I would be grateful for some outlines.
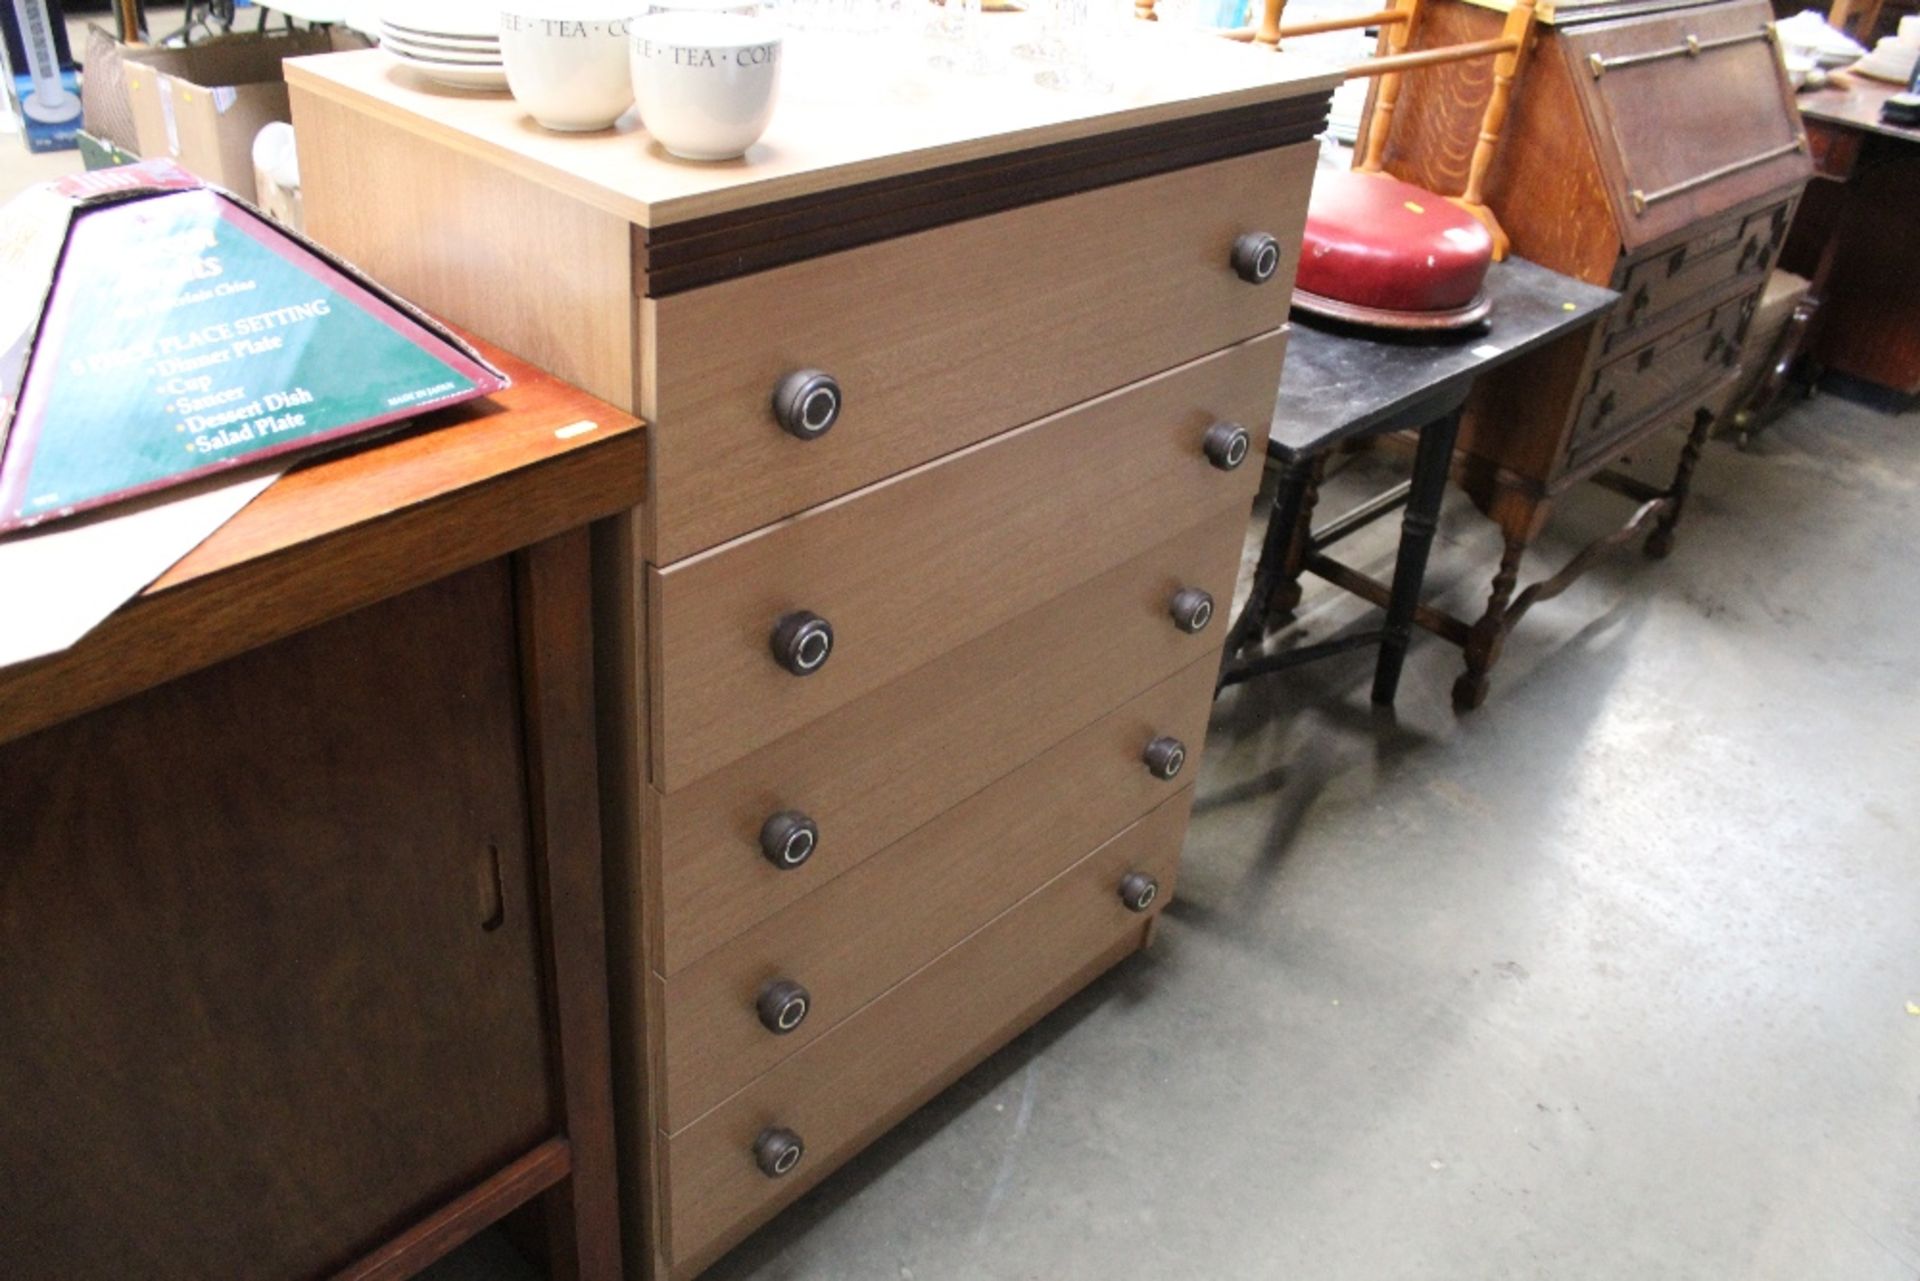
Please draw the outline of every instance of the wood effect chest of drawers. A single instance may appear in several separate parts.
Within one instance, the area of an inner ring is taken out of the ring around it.
[[[596,543],[598,691],[627,1260],[634,1275],[689,1278],[885,1129],[1147,938],[1174,883],[1223,630],[1210,615],[1229,601],[1285,345],[1291,276],[1332,75],[1302,60],[1142,31],[1140,67],[1112,95],[1057,94],[1017,84],[934,80],[881,110],[825,52],[791,48],[782,108],[750,165],[702,167],[671,163],[627,131],[580,139],[540,134],[509,101],[437,97],[369,54],[292,65],[310,233],[403,292],[647,417],[650,498]]]
[[[1487,200],[1518,255],[1622,295],[1609,320],[1513,363],[1481,382],[1462,419],[1455,475],[1482,509],[1502,526],[1507,546],[1488,606],[1467,647],[1467,670],[1455,691],[1457,705],[1478,705],[1507,631],[1527,607],[1565,587],[1572,574],[1559,574],[1513,600],[1521,556],[1548,519],[1553,500],[1582,479],[1596,478],[1643,504],[1616,542],[1654,521],[1648,554],[1665,555],[1706,433],[1735,388],[1741,340],[1811,169],[1799,115],[1770,34],[1771,10],[1759,0],[1699,4],[1681,0],[1578,0],[1544,5],[1512,93],[1510,110],[1487,183]],[[1394,175],[1438,191],[1461,190],[1494,70],[1483,60],[1448,65],[1408,77],[1388,126],[1384,166]],[[1439,0],[1425,6],[1407,48],[1418,50],[1496,37],[1504,24],[1504,3]],[[1677,425],[1691,428],[1674,484],[1662,492],[1602,469]]]

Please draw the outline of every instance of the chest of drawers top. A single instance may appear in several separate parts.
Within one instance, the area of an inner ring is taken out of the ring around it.
[[[610,130],[586,136],[543,131],[509,96],[456,94],[434,88],[377,51],[291,60],[286,75],[293,88],[376,112],[401,127],[478,157],[649,231],[701,224],[797,200],[821,201],[874,182],[932,175],[954,166],[1237,111],[1243,124],[1291,117],[1274,106],[1287,102],[1315,134],[1339,72],[1302,55],[1259,51],[1207,36],[1145,26],[1118,30],[1100,64],[1111,89],[1062,91],[1039,87],[1025,64],[1009,58],[1006,72],[977,78],[933,72],[927,65],[932,50],[907,39],[799,33],[787,37],[778,102],[768,132],[738,162],[698,163],[674,159],[647,138],[631,112]],[[985,21],[986,42],[1012,45],[1035,34],[1025,15],[1004,14]]]

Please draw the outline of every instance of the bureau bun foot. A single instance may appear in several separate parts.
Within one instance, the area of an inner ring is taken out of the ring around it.
[[[1452,701],[1455,712],[1465,712],[1475,710],[1484,704],[1489,693],[1490,683],[1486,676],[1464,673],[1457,678],[1452,690]]]

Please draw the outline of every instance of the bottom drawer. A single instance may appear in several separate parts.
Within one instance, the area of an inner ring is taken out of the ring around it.
[[[1144,941],[1145,923],[1171,895],[1192,796],[1189,786],[848,1020],[828,1032],[676,1136],[664,1139],[667,1250],[674,1279],[692,1276],[863,1146]],[[764,1174],[755,1150],[777,1130],[796,1136],[804,1150],[784,1174]],[[1120,882],[1137,871],[1157,879],[1160,893],[1143,914],[1121,902]]]
[[[1610,361],[1596,371],[1591,390],[1583,402],[1569,445],[1571,460],[1576,464],[1632,432],[1650,416],[1662,413],[1726,377],[1738,363],[1740,342],[1752,306],[1751,294],[1731,300],[1688,319],[1649,342]]]

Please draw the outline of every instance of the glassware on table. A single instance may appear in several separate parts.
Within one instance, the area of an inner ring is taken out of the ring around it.
[[[1070,50],[1061,25],[1062,0],[1030,0],[1028,10],[1036,20],[1037,31],[1033,39],[1015,45],[1011,51],[1015,56],[1028,60],[1052,63],[1064,62],[1068,57]]]
[[[945,0],[940,6],[939,16],[929,25],[928,34],[940,47],[929,57],[929,64],[936,68],[967,73],[980,73],[989,70],[991,65],[983,47],[981,26],[982,0]]]
[[[1112,83],[1094,72],[1091,47],[1099,34],[1093,15],[1090,0],[1048,0],[1054,11],[1053,22],[1061,43],[1061,52],[1055,64],[1036,73],[1035,82],[1044,87],[1063,91],[1096,93],[1112,91]]]

